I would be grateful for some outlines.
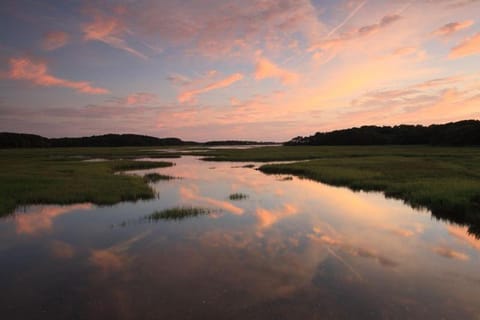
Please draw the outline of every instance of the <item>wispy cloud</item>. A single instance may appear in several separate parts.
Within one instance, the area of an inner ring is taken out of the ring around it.
[[[323,26],[319,19],[317,10],[310,0],[253,0],[246,2],[241,2],[229,0],[210,0],[207,6],[203,0],[193,0],[186,3],[181,0],[162,1],[140,0],[134,2],[128,1],[124,3],[124,11],[120,14],[115,14],[111,3],[104,1],[100,7],[104,14],[96,14],[95,20],[88,25],[88,33],[98,40],[128,51],[133,50],[141,54],[126,43],[126,35],[131,36],[146,43],[155,43],[155,46],[180,48],[188,53],[218,58],[236,56],[242,56],[256,51],[256,46],[287,48],[298,33],[308,39],[313,39],[323,31]],[[277,36],[278,32],[282,32],[282,37]]]
[[[299,212],[298,208],[294,205],[289,203],[283,205],[282,209],[270,210],[262,208],[256,208],[256,214],[258,222],[258,228],[263,229],[268,228],[280,220],[290,216],[295,215]]]
[[[475,249],[480,251],[480,239],[478,239],[473,235],[468,233],[468,231],[467,227],[463,227],[452,225],[448,225],[447,228],[449,234],[464,244],[466,244],[470,246]]]
[[[472,36],[465,39],[456,46],[450,51],[449,58],[454,59],[472,55],[479,54],[480,54],[480,31]]]
[[[44,35],[42,41],[42,47],[44,50],[49,51],[55,50],[64,46],[69,42],[69,36],[66,32],[60,31],[52,31],[45,34]]]
[[[117,105],[126,106],[127,106],[149,105],[155,102],[157,102],[157,95],[152,93],[146,92],[137,92],[128,95],[124,97],[114,97],[107,100],[106,102],[111,102]]]
[[[200,87],[189,90],[184,91],[178,96],[178,100],[180,103],[184,103],[193,101],[199,95],[210,91],[219,89],[224,88],[230,86],[238,81],[242,80],[244,76],[240,73],[234,73],[224,78],[210,82]]]
[[[328,37],[310,46],[309,51],[311,52],[315,52],[317,59],[321,58],[325,61],[329,61],[333,57],[349,43],[356,40],[372,35],[388,27],[403,18],[397,14],[390,14],[384,16],[379,22],[362,26],[343,33],[333,39]]]
[[[16,231],[19,234],[37,235],[43,232],[49,232],[52,230],[54,221],[58,216],[78,210],[88,210],[92,209],[92,205],[85,202],[84,204],[80,204],[64,206],[41,206],[34,210],[34,211],[27,214],[20,214],[15,217]]]
[[[439,36],[449,36],[461,30],[462,30],[466,29],[470,27],[474,24],[474,20],[464,20],[466,21],[456,22],[452,22],[444,25],[431,33],[434,35]]]
[[[457,251],[448,247],[442,246],[437,246],[432,249],[435,253],[443,257],[450,259],[460,260],[462,261],[469,260],[469,256],[462,252]]]
[[[298,74],[280,67],[271,61],[264,57],[258,56],[255,67],[255,79],[260,80],[268,78],[279,78],[283,85],[291,84],[297,82],[299,78]]]
[[[227,201],[224,201],[205,196],[200,195],[198,190],[194,187],[180,187],[180,195],[183,200],[187,200],[189,201],[194,200],[200,202],[201,204],[205,204],[213,206],[229,212],[236,215],[241,215],[244,213],[244,209],[237,206]]]
[[[15,80],[24,80],[29,81],[38,86],[53,87],[61,87],[70,88],[76,90],[77,92],[89,94],[105,94],[109,92],[107,89],[93,86],[89,82],[83,81],[73,81],[60,78],[54,76],[49,73],[47,65],[42,62],[35,62],[27,58],[11,58],[9,62],[10,66],[10,70],[8,72],[8,78]]]
[[[97,13],[95,13],[93,21],[83,26],[84,39],[88,41],[100,41],[114,48],[120,49],[140,58],[144,59],[148,59],[148,57],[142,53],[130,46],[123,37],[129,30],[124,25],[120,18],[111,16],[107,16]]]

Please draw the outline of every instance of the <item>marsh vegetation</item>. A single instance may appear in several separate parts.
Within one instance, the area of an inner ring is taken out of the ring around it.
[[[14,210],[18,205],[37,204],[64,204],[88,202],[101,205],[108,205],[123,201],[132,201],[153,198],[155,194],[142,177],[116,173],[131,170],[137,170],[157,168],[172,166],[172,162],[156,161],[117,160],[127,157],[144,158],[154,150],[147,150],[128,148],[78,148],[76,149],[36,149],[0,150],[0,215],[6,214]],[[97,162],[87,162],[82,160],[93,158],[105,158],[114,160]]]
[[[284,180],[285,175],[272,175],[242,167],[245,163],[216,162],[216,170],[208,170],[212,164],[187,155],[175,161],[175,166],[118,174],[118,168],[132,168],[132,164],[117,160],[98,162],[83,162],[70,153],[68,159],[38,158],[31,149],[30,159],[12,158],[8,171],[19,173],[12,163],[19,165],[24,161],[29,174],[32,168],[47,169],[57,180],[62,175],[56,171],[74,170],[74,180],[66,173],[69,183],[78,182],[88,175],[91,186],[86,182],[74,191],[85,192],[99,184],[99,178],[113,182],[102,191],[113,193],[118,187],[117,178],[130,178],[160,195],[146,201],[117,203],[113,206],[97,206],[89,204],[25,206],[0,220],[3,241],[0,253],[4,298],[0,303],[7,319],[33,319],[43,310],[40,317],[47,319],[119,315],[125,305],[136,318],[183,318],[193,313],[212,317],[228,318],[235,312],[237,318],[273,318],[280,313],[291,319],[301,314],[306,318],[321,307],[320,317],[327,312],[337,318],[349,318],[353,312],[366,319],[372,318],[371,310],[379,310],[379,316],[391,318],[437,318],[468,319],[479,312],[477,282],[468,280],[477,278],[480,243],[462,226],[432,219],[428,211],[413,209],[399,201],[384,198],[380,193],[354,192],[305,179]],[[347,168],[362,165],[363,171],[349,178],[368,181],[378,164],[394,163],[390,156],[328,158],[301,162],[274,164],[284,166],[305,166],[303,170],[320,167],[327,172],[338,166],[336,174],[345,174]],[[155,173],[184,178],[171,183],[147,183],[142,175]],[[240,201],[231,201],[228,196],[234,192],[250,196]],[[411,166],[417,167],[420,157],[396,156],[400,160],[413,161]],[[86,306],[78,301],[89,301],[91,297],[103,303]],[[418,168],[409,175],[421,177],[427,168]],[[161,299],[149,299],[160,292],[170,292]],[[240,309],[224,309],[224,305],[236,307],[242,301]],[[189,306],[188,314],[183,313],[186,300]],[[437,166],[430,169],[439,172],[446,169]],[[322,152],[321,148],[307,151],[318,154]],[[70,189],[56,181],[57,188]],[[252,153],[265,154],[260,148]],[[8,170],[2,169],[3,180]],[[217,304],[218,298],[226,303]]]
[[[248,198],[249,196],[247,194],[243,193],[240,193],[236,192],[238,193],[233,193],[229,195],[229,199],[232,200],[243,200]]]
[[[430,209],[435,217],[468,225],[472,233],[480,234],[480,148],[476,147],[393,146],[284,146],[280,147],[265,147],[242,150],[215,150],[204,153],[205,160],[214,161],[292,161],[288,163],[265,164],[258,169],[266,174],[289,174],[311,179],[333,185],[349,187],[354,190],[383,191],[386,196],[401,199],[415,207],[424,207]]]
[[[431,210],[435,217],[448,219],[469,226],[472,232],[478,234],[480,222],[480,148],[469,147],[389,146],[280,146],[245,149],[181,150],[188,155],[201,155],[208,161],[258,161],[262,162],[277,161],[290,161],[290,163],[265,164],[258,169],[267,174],[290,174],[356,190],[381,191],[390,197],[401,199],[413,206],[425,207]],[[158,173],[150,173],[143,177],[114,173],[120,171],[156,168],[170,166],[172,162],[119,160],[127,158],[144,158],[166,153],[156,148],[73,148],[0,150],[1,157],[0,162],[0,212],[4,214],[10,212],[18,205],[37,203],[58,203],[91,202],[97,204],[111,204],[121,201],[153,198],[154,193],[147,183],[174,177]],[[95,158],[111,159],[103,162],[86,162],[82,160]],[[231,200],[242,200],[244,196],[232,195]],[[240,165],[248,169],[255,164]],[[173,157],[181,153],[170,152]]]
[[[211,209],[200,207],[194,207],[183,206],[179,207],[175,207],[154,212],[145,218],[150,221],[167,220],[180,220],[194,217],[202,215],[208,215],[214,211]]]
[[[172,176],[156,173],[148,173],[143,176],[143,177],[145,181],[150,182],[157,182],[163,180],[172,180],[177,178]]]

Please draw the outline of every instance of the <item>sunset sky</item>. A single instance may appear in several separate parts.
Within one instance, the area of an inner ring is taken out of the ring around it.
[[[90,135],[108,133],[137,133],[160,137],[175,136],[186,140],[243,139],[283,141],[299,135],[309,135],[316,132],[362,125],[427,124],[480,118],[480,0],[418,0],[414,1],[386,0],[249,0],[241,1],[219,0],[126,0],[52,1],[2,0],[0,4],[0,131],[34,133],[49,137]]]

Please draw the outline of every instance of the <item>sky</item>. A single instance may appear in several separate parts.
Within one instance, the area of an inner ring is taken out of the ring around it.
[[[0,4],[0,131],[32,133],[48,137],[85,136],[109,133],[132,133],[199,141],[233,139],[284,141],[300,135],[364,125],[428,124],[480,118],[480,0],[474,0],[242,0],[70,0],[62,1],[2,0]]]

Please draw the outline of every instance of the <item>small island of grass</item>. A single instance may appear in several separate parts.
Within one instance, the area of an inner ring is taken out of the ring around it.
[[[145,174],[143,177],[146,182],[150,182],[154,183],[163,180],[169,180],[176,179],[176,177],[161,174],[157,173],[147,173],[149,174]]]
[[[200,207],[176,207],[172,208],[166,209],[159,211],[157,211],[147,216],[146,219],[150,221],[167,220],[180,220],[197,216],[210,214],[212,211],[211,209]]]
[[[229,199],[232,200],[243,200],[248,198],[248,195],[243,193],[233,193],[229,195]]]

